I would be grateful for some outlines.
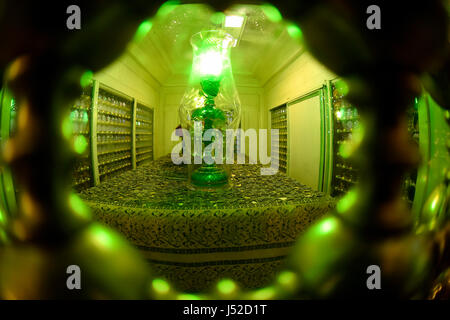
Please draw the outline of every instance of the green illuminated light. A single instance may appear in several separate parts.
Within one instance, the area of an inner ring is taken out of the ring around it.
[[[89,85],[91,82],[93,78],[93,72],[89,70],[88,70],[84,72],[80,78],[80,84],[83,88]]]
[[[341,119],[342,117],[342,112],[341,111],[337,111],[336,114],[337,119]]]
[[[73,193],[71,193],[69,197],[69,204],[73,211],[79,215],[85,218],[90,218],[89,210],[82,200],[79,196]]]
[[[328,218],[321,223],[319,227],[322,234],[325,234],[331,231],[336,225],[336,221],[332,218]]]
[[[344,158],[349,158],[351,154],[351,149],[350,144],[341,144],[339,147],[339,151],[340,155]]]
[[[273,299],[276,293],[276,290],[272,287],[267,287],[265,288],[259,289],[252,293],[252,299],[257,300],[266,300]]]
[[[355,190],[353,189],[352,189],[337,203],[336,208],[339,213],[342,213],[350,209],[356,202],[357,198],[357,194]]]
[[[433,212],[436,208],[436,206],[439,200],[439,195],[437,195],[433,200],[431,204],[431,209]]]
[[[365,131],[364,127],[362,123],[360,123],[359,126],[354,129],[353,132],[352,138],[346,141],[349,143],[344,143],[339,146],[339,151],[340,155],[344,158],[348,158],[352,155],[362,142],[364,137]]]
[[[301,29],[295,24],[289,24],[287,27],[287,31],[290,36],[295,39],[300,39],[302,36],[303,35]]]
[[[66,139],[70,139],[72,135],[73,125],[72,126],[71,116],[66,116],[68,117],[65,117],[62,123],[62,131],[63,135]]]
[[[236,290],[236,285],[232,280],[228,279],[224,279],[220,281],[217,286],[220,293],[221,292],[223,294],[229,294]]]
[[[293,284],[296,282],[297,278],[295,273],[290,271],[282,271],[278,276],[278,282],[283,285],[286,286],[288,286]]]
[[[152,281],[153,290],[154,289],[157,293],[162,294],[167,294],[170,290],[170,286],[166,281],[162,279],[157,278]]]
[[[205,75],[218,76],[222,73],[223,65],[223,59],[221,53],[214,50],[210,50],[203,53],[199,56],[198,65],[198,71],[200,75]]]
[[[362,141],[364,137],[365,131],[365,129],[363,123],[360,123],[358,127],[353,131],[353,139],[355,146],[358,146]]]
[[[93,234],[93,238],[92,238],[97,244],[98,245],[102,247],[112,247],[113,243],[113,238],[110,234],[107,229],[106,229],[102,226],[98,225],[94,225],[91,227]]]
[[[75,137],[74,142],[74,150],[79,154],[83,154],[85,151],[88,145],[87,139],[83,135],[79,135]]]
[[[135,34],[134,37],[134,41],[138,42],[142,40],[148,33],[151,29],[153,25],[151,21],[150,20],[146,20],[141,23],[137,29]]]
[[[0,226],[5,226],[6,224],[6,214],[1,208],[0,210]]]
[[[264,13],[270,21],[275,22],[279,22],[282,20],[282,16],[278,9],[272,5],[268,4],[264,4],[262,5],[261,6],[261,10],[262,9]]]
[[[240,16],[226,16],[225,21],[225,27],[235,28],[239,28],[242,26],[244,19],[244,17]]]
[[[179,294],[177,298],[179,300],[200,300],[200,297],[196,295],[192,294]]]
[[[338,80],[340,81],[336,81],[335,86],[336,90],[338,91],[341,96],[346,96],[348,94],[349,90],[348,84],[344,81],[342,80]]]
[[[161,18],[166,16],[171,12],[179,5],[180,1],[167,1],[161,5],[156,14],[157,17],[161,17]]]

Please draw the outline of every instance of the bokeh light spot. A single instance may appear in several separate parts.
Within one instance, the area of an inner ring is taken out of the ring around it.
[[[142,40],[148,33],[151,29],[153,25],[151,20],[146,20],[142,22],[137,29],[135,34],[134,37],[134,41],[138,42]]]
[[[155,291],[156,292],[160,294],[167,294],[170,290],[170,286],[167,281],[164,280],[159,278],[155,278],[152,282],[152,286]]]
[[[79,196],[74,193],[71,193],[69,197],[69,204],[73,211],[77,214],[84,218],[90,218],[90,214],[88,208]]]
[[[91,82],[93,78],[93,72],[89,70],[88,70],[84,72],[80,78],[80,84],[83,88],[89,85]]]
[[[344,197],[340,199],[336,206],[336,208],[339,213],[342,213],[350,209],[356,202],[357,198],[357,194],[355,190],[356,189],[351,189]]]
[[[75,137],[74,142],[74,149],[78,154],[82,154],[86,151],[88,144],[86,137],[82,135],[79,135]]]
[[[282,16],[278,9],[272,5],[270,4],[265,4],[261,5],[261,7],[262,10],[269,20],[273,22],[279,22],[282,20]]]
[[[290,36],[294,39],[301,39],[303,35],[302,31],[301,30],[297,25],[292,23],[287,26],[287,31]]]
[[[223,279],[218,283],[217,287],[220,293],[221,292],[223,294],[231,294],[236,289],[236,285],[232,280],[228,279]]]
[[[72,123],[71,116],[66,116],[68,117],[65,117],[62,123],[62,131],[63,135],[66,139],[70,139],[72,135],[73,131],[73,127]]]
[[[161,5],[156,14],[157,17],[164,17],[168,15],[171,12],[179,5],[180,1],[167,1]]]

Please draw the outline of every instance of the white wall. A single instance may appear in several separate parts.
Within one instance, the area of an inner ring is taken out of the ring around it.
[[[155,144],[159,146],[158,151],[155,155],[156,158],[167,154],[171,152],[172,148],[179,142],[177,141],[171,141],[171,136],[173,131],[180,123],[180,119],[178,113],[179,105],[185,91],[186,87],[184,86],[176,86],[174,87],[163,87],[160,100],[161,110],[160,114],[161,118],[161,132]]]
[[[139,64],[129,55],[124,55],[112,64],[94,75],[94,78],[102,83],[120,91],[137,99],[141,102],[154,108],[158,107],[159,101],[159,96],[160,84],[153,80]]]
[[[337,76],[327,69],[308,53],[304,51],[296,60],[273,76],[264,84],[263,83],[265,104],[268,110],[275,107],[292,100],[322,86],[325,80],[330,80]]]
[[[317,190],[320,158],[320,99],[313,99],[300,104],[290,106],[291,110],[288,112],[289,120],[289,145],[288,152],[289,156],[288,161],[288,175]],[[265,117],[270,125],[270,109],[291,101],[312,91],[321,87],[326,80],[334,79],[336,76],[324,67],[307,52],[303,52],[291,63],[278,71],[278,73],[270,77],[264,85]]]
[[[289,142],[288,149],[288,172],[289,176],[304,184],[309,186],[318,191],[318,187],[320,168],[321,128],[320,123],[321,119],[320,104],[320,95],[316,95],[307,99],[288,105],[288,111],[289,129],[288,138]]]
[[[238,86],[238,90],[241,104],[241,127],[243,130],[254,129],[258,132],[258,130],[263,128],[267,128],[267,123],[264,116],[264,103],[263,92],[262,88],[252,87]],[[246,140],[245,147],[245,154],[249,155],[249,144]],[[259,155],[259,142],[258,144],[257,151]],[[258,158],[254,159],[254,160],[258,161]],[[265,146],[267,141],[264,141]]]

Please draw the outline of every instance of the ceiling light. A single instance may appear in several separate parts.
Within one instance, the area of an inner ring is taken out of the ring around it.
[[[225,27],[239,28],[242,26],[244,19],[244,17],[242,16],[226,16],[225,21]]]

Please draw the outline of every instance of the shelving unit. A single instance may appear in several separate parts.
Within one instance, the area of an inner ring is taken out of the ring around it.
[[[358,112],[356,108],[343,99],[342,91],[337,84],[336,84],[339,80],[331,83],[332,101],[333,126],[334,130],[333,135],[333,174],[331,184],[332,188],[331,192],[332,196],[340,196],[346,193],[351,187],[357,183],[358,179],[358,171],[354,164],[352,163],[342,155],[342,148],[351,141],[354,130],[358,128],[360,124]]]
[[[100,183],[124,171],[131,169],[132,165],[131,157],[132,141],[132,128],[131,123],[132,115],[133,99],[107,88],[100,86],[98,96],[97,109],[98,107],[97,124],[97,143],[98,171]]]
[[[135,154],[136,164],[140,165],[146,162],[153,160],[153,110],[137,102],[136,107],[135,128],[136,136],[135,143],[136,141]]]
[[[75,190],[80,191],[89,187],[93,186],[92,171],[92,164],[89,144],[90,143],[91,121],[90,112],[91,114],[92,98],[93,86],[91,85],[84,88],[79,99],[77,99],[72,107],[70,116],[72,123],[72,127],[74,138],[78,136],[83,136],[88,143],[88,147],[85,153],[77,157],[73,166],[72,183]]]
[[[287,145],[288,141],[287,140],[287,110],[286,105],[282,105],[271,110],[271,129],[279,129],[279,146],[278,153],[273,154],[272,157],[278,159],[279,163],[279,170],[284,173],[288,172],[287,171],[287,151],[288,153]]]
[[[73,181],[73,186],[75,190],[79,191],[95,185],[123,172],[132,169],[148,160],[153,160],[153,110],[145,105],[138,103],[136,99],[94,81],[91,85],[85,88],[82,95],[73,106],[71,117],[75,135],[84,135],[89,142],[88,150],[85,155],[78,157],[74,168]]]

